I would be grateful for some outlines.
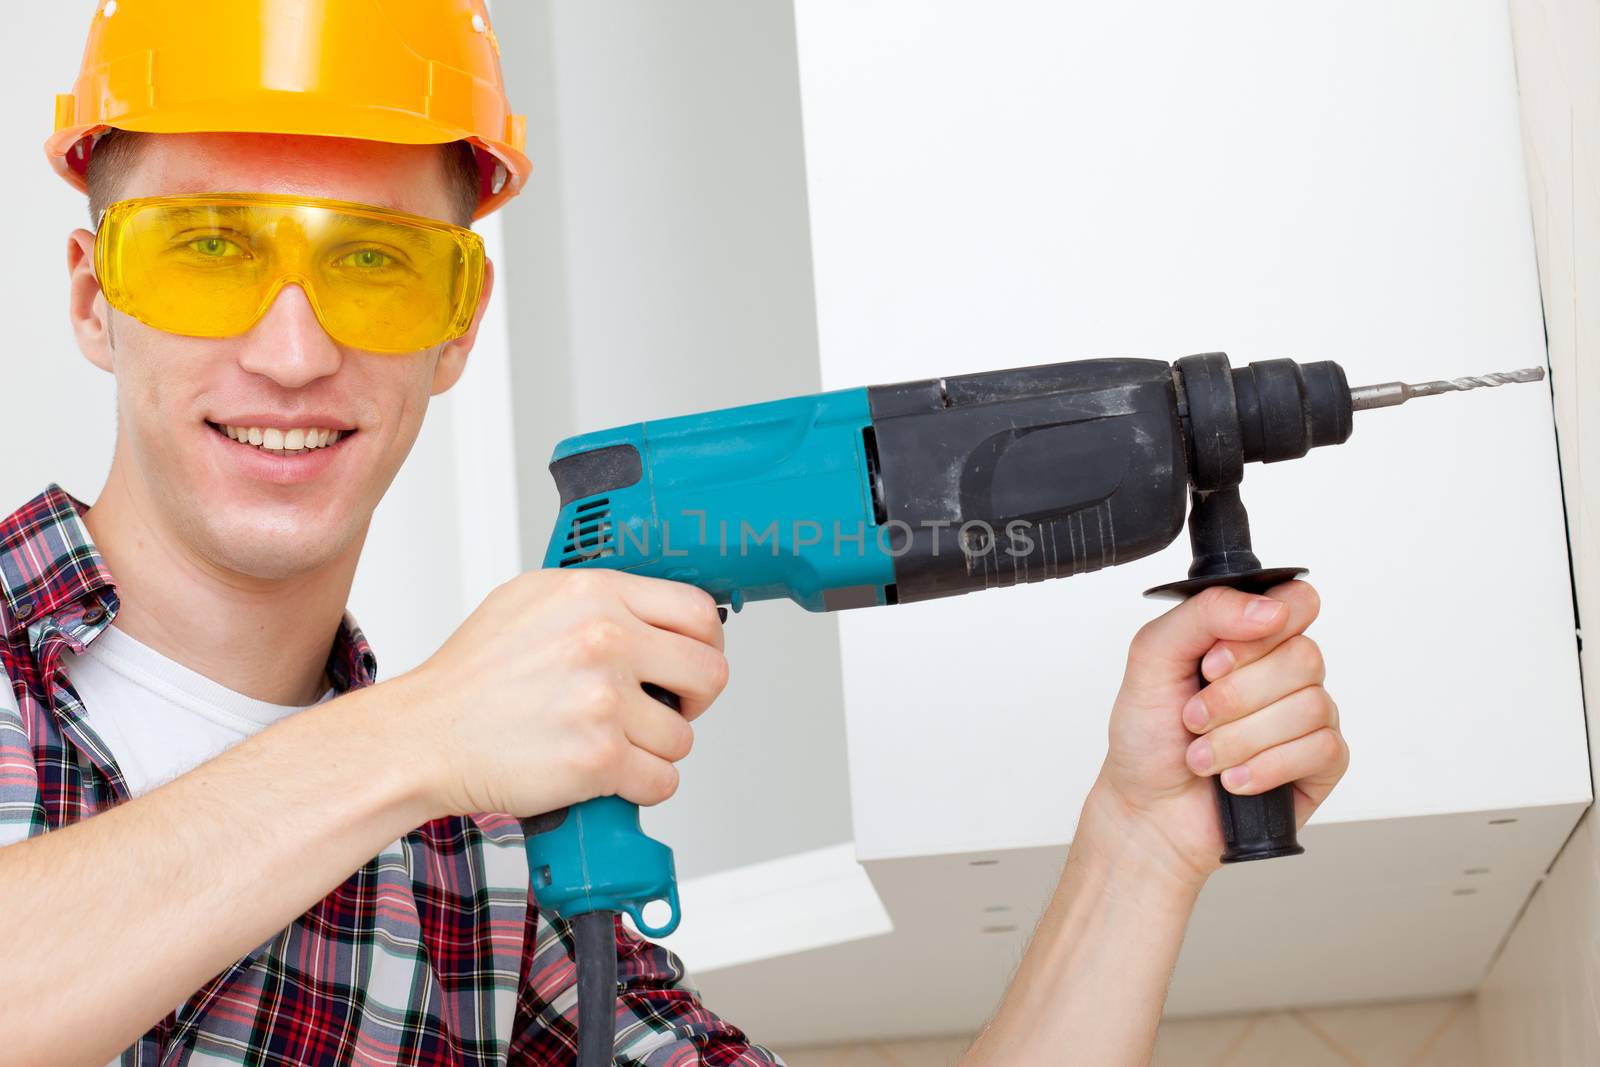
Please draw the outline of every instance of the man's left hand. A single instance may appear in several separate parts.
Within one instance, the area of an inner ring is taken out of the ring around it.
[[[1309,583],[1291,580],[1258,597],[1225,587],[1206,590],[1144,626],[1132,641],[1124,681],[1111,715],[1109,754],[1084,810],[1084,832],[1106,830],[1149,851],[1180,880],[1198,887],[1218,865],[1223,846],[1211,777],[1219,773],[1230,792],[1250,796],[1292,781],[1297,825],[1303,825],[1344,774],[1350,754],[1339,728],[1338,708],[1323,687],[1325,665],[1318,645],[1302,633],[1319,614],[1319,598]],[[1207,684],[1202,689],[1195,668],[1199,663]]]

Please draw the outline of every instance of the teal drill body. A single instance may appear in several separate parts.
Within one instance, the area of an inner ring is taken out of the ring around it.
[[[556,448],[551,465],[562,493],[562,509],[543,566],[604,566],[694,584],[736,610],[747,600],[790,599],[811,611],[826,610],[829,591],[862,586],[885,587],[893,583],[893,565],[874,517],[864,433],[871,425],[867,388],[857,388],[648,422],[567,439]],[[639,456],[639,481],[596,490],[596,486],[633,476],[633,455]],[[593,470],[618,456],[616,477],[595,479]]]
[[[607,567],[694,584],[737,611],[745,601],[788,598],[810,611],[824,611],[843,589],[872,590],[878,604],[893,581],[892,560],[883,547],[873,511],[863,432],[871,423],[866,389],[859,388],[635,424],[571,438],[559,444],[550,463],[562,496],[560,515],[544,561],[544,567]],[[627,912],[642,932],[661,937],[673,931],[680,917],[671,849],[641,833],[637,807],[615,796],[577,804],[558,829],[528,836],[528,849],[536,896],[542,906],[567,917],[599,909]],[[659,925],[646,921],[642,907],[653,899],[666,902],[671,915]]]

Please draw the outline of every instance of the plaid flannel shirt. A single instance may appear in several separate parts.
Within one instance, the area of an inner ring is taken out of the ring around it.
[[[461,1067],[508,1063],[547,1067],[575,1063],[576,1005],[572,938],[567,923],[542,915],[532,901],[520,824],[508,815],[433,819],[388,846],[288,927],[212,979],[123,1053],[122,1064],[149,1067],[185,1064],[393,1064]],[[63,827],[129,798],[115,758],[84,718],[84,707],[61,666],[64,651],[81,652],[114,619],[119,603],[116,588],[81,519],[85,506],[54,483],[0,523],[0,659],[18,710],[0,700],[0,847]],[[617,924],[619,1003],[616,1019],[616,1063],[644,1067],[781,1066],[782,1060],[703,1007],[676,956]],[[370,646],[347,611],[325,667],[338,692],[374,684],[376,665]]]

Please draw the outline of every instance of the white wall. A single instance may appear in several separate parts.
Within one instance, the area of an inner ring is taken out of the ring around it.
[[[14,49],[0,70],[0,85],[12,106],[0,110],[0,139],[8,164],[0,169],[0,192],[21,210],[11,211],[11,254],[0,258],[0,301],[9,341],[0,362],[0,405],[8,422],[0,465],[0,513],[8,513],[54,481],[91,504],[108,472],[114,436],[114,395],[112,379],[81,357],[68,326],[66,254],[68,232],[89,224],[84,199],[56,176],[46,161],[41,145],[52,129],[53,93],[68,90],[76,74],[93,5],[86,0],[68,3],[21,5],[9,14],[7,39],[30,42],[27,48]]]
[[[788,2],[609,0],[541,0],[502,6],[496,23],[512,93],[529,115],[529,150],[536,168],[527,189],[506,211],[518,448],[523,506],[523,554],[531,566],[542,560],[557,501],[544,467],[554,444],[564,436],[638,420],[817,390],[818,383],[792,19]],[[680,875],[694,876],[849,840],[849,821],[835,623],[782,605],[756,605],[729,621],[727,640],[733,681],[714,711],[701,721],[677,797],[645,813],[645,828],[676,848]]]
[[[66,234],[88,223],[85,199],[53,173],[41,148],[51,129],[54,93],[71,89],[95,4],[87,0],[17,5],[9,13],[7,40],[29,44],[12,50],[0,71],[0,92],[12,105],[0,111],[0,141],[8,161],[0,171],[0,191],[13,206],[10,254],[3,257],[0,311],[11,336],[0,361],[0,407],[8,421],[0,467],[0,514],[8,513],[53,481],[92,506],[107,476],[114,440],[114,380],[81,357],[67,324]],[[373,641],[381,677],[392,677],[430,655],[491,588],[518,570],[515,481],[508,460],[510,431],[505,310],[512,293],[496,293],[463,382],[432,404],[413,452],[375,515],[349,605]],[[476,226],[499,261],[500,220],[493,215]]]

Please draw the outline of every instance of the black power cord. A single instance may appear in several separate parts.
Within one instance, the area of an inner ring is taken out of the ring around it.
[[[596,910],[577,915],[571,920],[576,946],[577,993],[579,1030],[578,1067],[612,1067],[614,1055],[615,1015],[617,999],[617,961],[614,911]]]

